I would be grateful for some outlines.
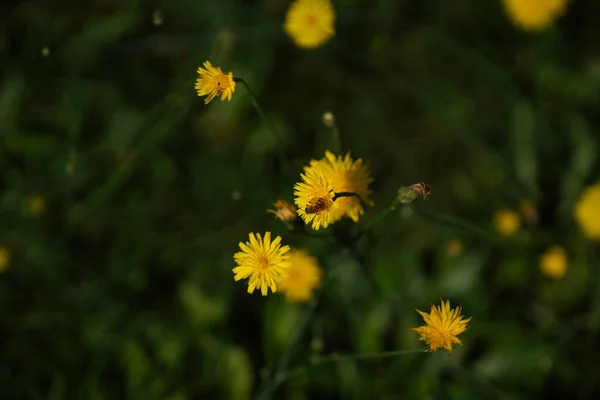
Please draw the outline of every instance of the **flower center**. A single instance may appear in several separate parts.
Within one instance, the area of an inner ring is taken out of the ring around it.
[[[215,78],[216,84],[218,90],[222,91],[226,90],[229,86],[229,79],[227,75],[222,75]]]
[[[267,269],[268,265],[269,265],[269,261],[267,257],[263,255],[259,255],[261,256],[258,256],[258,264],[260,268],[260,269],[264,270]]]
[[[313,27],[317,25],[317,18],[315,14],[313,13],[307,13],[305,17],[305,23],[307,27]]]

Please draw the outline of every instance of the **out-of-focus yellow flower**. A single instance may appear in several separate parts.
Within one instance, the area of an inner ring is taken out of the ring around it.
[[[456,257],[463,253],[464,247],[463,242],[458,239],[451,239],[446,245],[446,254],[450,257]]]
[[[321,46],[333,37],[335,33],[334,23],[335,21],[335,12],[330,0],[296,0],[291,4],[286,16],[284,25],[284,29],[298,47],[308,49],[313,49]]]
[[[28,213],[35,215],[40,215],[44,213],[46,209],[46,199],[41,196],[34,196],[29,199],[27,203],[27,209]]]
[[[335,222],[334,215],[338,215],[339,202],[334,201],[334,193],[333,186],[330,179],[324,176],[324,171],[317,167],[305,169],[305,173],[301,174],[302,182],[294,184],[295,203],[298,208],[297,212],[306,224],[312,223],[312,228],[317,230],[321,227],[325,228],[330,224]]]
[[[324,113],[322,117],[323,119],[323,123],[326,127],[330,128],[334,126],[335,124],[335,117],[333,113],[329,111],[328,111]]]
[[[312,160],[309,167],[305,168],[306,171],[313,169],[317,171],[321,171],[325,177],[331,181],[335,193],[349,192],[359,195],[360,199],[355,196],[339,197],[334,201],[339,205],[332,212],[332,218],[334,222],[345,216],[351,218],[354,222],[358,222],[359,216],[363,214],[364,210],[360,198],[366,205],[374,205],[370,197],[373,192],[369,189],[369,185],[373,180],[370,176],[370,171],[367,165],[363,164],[362,159],[352,160],[349,153],[344,157],[340,156],[336,156],[327,150],[324,158],[318,161]]]
[[[584,190],[576,204],[574,210],[574,216],[577,223],[585,236],[590,239],[596,240],[600,240],[600,182],[598,182]]]
[[[196,79],[195,88],[198,92],[198,96],[208,96],[203,103],[208,104],[216,96],[220,95],[223,102],[226,99],[230,101],[235,90],[236,84],[234,80],[232,72],[225,73],[218,67],[213,67],[209,61],[203,63],[204,68],[199,67],[197,71],[200,76]]]
[[[537,31],[542,30],[551,24],[565,11],[567,0],[502,0],[507,13],[515,25],[519,26],[526,30]]]
[[[419,310],[416,310],[423,318],[425,325],[420,327],[410,329],[422,335],[420,340],[425,341],[429,346],[429,352],[435,351],[439,348],[444,348],[451,354],[453,344],[462,345],[462,342],[456,336],[467,330],[467,324],[472,318],[463,319],[461,305],[451,311],[449,301],[444,302],[442,299],[440,306],[431,305],[430,313],[426,313]]]
[[[9,250],[4,247],[0,247],[0,273],[3,273],[9,268],[11,256]]]
[[[279,289],[285,294],[286,298],[289,302],[308,302],[311,298],[315,289],[319,286],[322,275],[322,271],[319,267],[316,259],[303,250],[293,249],[289,252],[290,258],[291,266],[287,271],[287,276],[282,279]]]
[[[548,249],[542,255],[540,259],[540,264],[539,266],[543,274],[551,278],[561,278],[565,275],[567,270],[568,264],[566,253],[562,247],[558,246],[553,246]]]
[[[288,245],[280,247],[281,237],[277,236],[271,243],[271,232],[266,232],[263,240],[260,234],[249,233],[249,242],[239,244],[241,251],[234,255],[234,260],[238,266],[233,269],[234,277],[235,281],[249,277],[248,288],[248,293],[252,293],[256,288],[260,288],[262,295],[266,296],[270,287],[273,293],[275,293],[282,277],[286,274],[290,266],[289,257],[287,253],[290,249]]]
[[[521,203],[519,208],[525,222],[529,224],[537,224],[539,217],[536,205],[532,201],[526,200]]]
[[[297,212],[295,206],[283,200],[277,200],[274,204],[275,210],[266,210],[271,213],[272,213],[280,220],[284,222],[292,221],[297,218]]]
[[[520,216],[515,212],[511,210],[506,209],[502,209],[497,212],[494,217],[493,224],[496,231],[501,235],[507,237],[514,235],[520,228],[521,224]]]

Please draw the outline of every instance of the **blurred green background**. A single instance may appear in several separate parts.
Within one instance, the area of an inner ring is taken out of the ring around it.
[[[5,1],[0,8],[0,177],[0,246],[5,250],[0,265],[0,393],[2,399],[251,399],[266,385],[286,352],[290,355],[288,371],[296,371],[272,393],[277,399],[443,399],[596,398],[600,392],[600,284],[598,244],[584,238],[573,218],[573,207],[583,189],[598,180],[598,115],[600,80],[599,3],[573,0],[555,25],[539,33],[524,32],[512,24],[499,1],[440,1],[336,0],[336,36],[325,46],[313,51],[297,49],[282,29],[289,0]],[[335,113],[344,151],[371,163],[375,206],[361,217],[360,226],[388,207],[399,187],[425,181],[434,188],[428,199],[395,210],[378,223],[369,236],[349,247],[347,237],[358,228],[347,219],[326,230],[334,235],[326,238],[293,235],[266,210],[280,197],[290,202],[303,165],[332,148],[331,133],[321,122],[324,111]],[[309,250],[326,272],[323,293],[293,353],[288,351],[308,306],[287,303],[281,295],[246,294],[245,282],[233,282],[233,254],[249,232],[281,234],[283,243]],[[425,347],[410,330],[423,322],[413,308],[426,310],[441,297],[463,307],[463,314],[473,318],[450,358],[445,351],[310,365],[316,355],[372,353]],[[206,106],[194,90],[197,69],[206,59],[250,83],[273,126],[281,133],[289,170],[279,162],[279,144],[256,112],[246,90],[239,84],[231,103],[215,100]],[[548,278],[539,270],[540,255],[552,245],[565,247],[569,267],[561,280]],[[494,215],[503,208],[522,214],[519,231],[504,237],[493,229]],[[530,201],[530,212],[523,214],[522,202]]]

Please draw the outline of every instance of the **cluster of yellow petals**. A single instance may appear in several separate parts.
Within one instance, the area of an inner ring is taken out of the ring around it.
[[[207,96],[204,102],[206,105],[216,96],[221,96],[221,101],[227,100],[230,101],[235,90],[236,84],[232,72],[226,73],[223,72],[220,67],[213,67],[209,61],[205,61],[203,65],[204,68],[199,67],[197,71],[200,77],[196,79],[195,88],[200,96]]]
[[[303,250],[297,249],[293,249],[289,252],[291,265],[287,272],[287,276],[283,278],[279,287],[280,291],[285,294],[286,298],[289,302],[308,302],[312,297],[314,290],[319,287],[322,275],[322,271],[319,267],[316,259]]]
[[[307,224],[312,221],[314,229],[319,229],[339,220],[345,216],[357,222],[360,216],[364,213],[363,204],[372,205],[373,203],[370,197],[373,192],[368,188],[372,180],[368,166],[363,163],[362,159],[352,160],[349,153],[344,156],[336,156],[327,150],[324,158],[319,160],[312,160],[301,176],[303,182],[296,184],[295,199],[299,215]],[[342,197],[338,194],[347,194]]]
[[[507,13],[515,25],[519,26],[525,30],[536,31],[542,30],[546,28],[550,25],[565,11],[567,0],[502,0]]]
[[[429,346],[429,352],[435,351],[439,348],[444,348],[451,354],[453,344],[463,345],[457,336],[467,330],[467,325],[471,318],[463,319],[461,306],[454,309],[450,309],[450,302],[442,300],[440,306],[431,305],[430,313],[426,313],[418,310],[416,310],[423,318],[426,325],[416,328],[411,329],[421,335],[420,340],[425,341]]]
[[[600,240],[600,181],[585,189],[576,203],[574,210],[574,216],[578,225],[586,238],[593,240]]]
[[[262,295],[266,297],[269,287],[274,294],[282,278],[287,274],[287,270],[290,266],[288,251],[291,250],[289,246],[281,246],[281,237],[278,236],[271,242],[271,232],[266,232],[263,239],[260,234],[249,233],[249,242],[244,243],[240,242],[239,245],[241,251],[234,254],[234,261],[238,266],[233,269],[234,277],[235,281],[243,279],[249,278],[248,287],[248,293],[252,293],[255,289],[260,288]]]
[[[290,6],[287,13],[284,25],[284,30],[298,47],[308,49],[313,49],[322,46],[334,36],[335,32],[334,24],[335,20],[335,12],[330,0],[295,0]]]

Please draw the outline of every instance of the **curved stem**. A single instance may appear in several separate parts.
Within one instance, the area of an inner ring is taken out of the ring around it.
[[[275,128],[258,102],[257,97],[248,84],[243,78],[234,77],[235,82],[243,84],[251,98],[252,103],[260,117],[266,124],[268,128],[277,141],[278,143],[279,154],[278,155],[281,164],[284,171],[288,171],[289,169],[288,161],[285,155],[284,150],[284,142],[283,137]]]
[[[265,388],[258,394],[257,399],[260,400],[264,400],[271,399],[273,393],[285,379],[286,371],[293,355],[301,340],[308,326],[322,292],[319,292],[313,296],[305,311],[295,336],[283,355],[275,372],[271,377]]]
[[[320,366],[326,364],[344,361],[352,361],[380,359],[406,355],[424,353],[428,351],[424,349],[404,349],[406,350],[401,350],[373,353],[338,354],[331,354],[317,358],[316,360],[312,361],[307,365],[301,366],[286,374],[282,382],[289,380],[313,367]]]

